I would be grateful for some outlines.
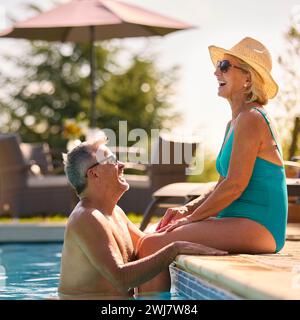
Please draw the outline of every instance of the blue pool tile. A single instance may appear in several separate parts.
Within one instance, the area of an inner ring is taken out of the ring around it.
[[[192,300],[233,300],[240,299],[239,297],[216,286],[202,279],[176,267],[174,263],[170,266],[170,270],[172,282],[172,291],[173,291]]]

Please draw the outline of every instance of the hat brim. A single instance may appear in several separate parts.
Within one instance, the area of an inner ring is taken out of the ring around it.
[[[224,54],[228,54],[236,57],[242,60],[253,68],[261,77],[263,79],[265,92],[266,92],[268,99],[271,99],[275,97],[278,92],[278,86],[274,79],[272,77],[268,70],[263,67],[260,65],[241,55],[232,52],[232,51],[222,48],[214,46],[210,46],[208,47],[211,59],[215,67],[218,61],[223,59]]]

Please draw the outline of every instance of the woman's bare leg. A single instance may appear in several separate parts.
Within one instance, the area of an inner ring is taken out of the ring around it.
[[[182,226],[175,229],[170,232],[156,233],[145,236],[139,245],[138,257],[142,258],[151,254],[168,244],[178,240],[187,241],[203,244],[203,245],[227,251],[230,253],[271,253],[275,252],[276,244],[272,235],[265,227],[258,223],[245,218],[223,218],[197,222]],[[150,281],[139,287],[139,292],[158,292],[170,290],[170,279],[169,272],[167,269]]]

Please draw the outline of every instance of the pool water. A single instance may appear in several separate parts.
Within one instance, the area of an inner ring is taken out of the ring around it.
[[[57,297],[57,289],[59,282],[61,253],[62,249],[62,243],[37,243],[33,244],[0,244],[0,300],[36,300],[53,298]],[[162,292],[147,296],[139,296],[134,299],[138,300],[182,300],[185,298],[177,293]]]
[[[60,263],[62,244],[44,244],[0,244],[0,299],[11,300],[21,300],[28,299],[33,300],[42,299],[46,299],[53,296],[57,296],[57,288],[59,281]]]

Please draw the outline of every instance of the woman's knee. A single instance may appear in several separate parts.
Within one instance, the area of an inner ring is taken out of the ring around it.
[[[143,237],[139,243],[137,248],[137,252],[138,258],[141,258],[149,255],[155,252],[160,249],[160,243],[158,235],[153,235],[151,234],[144,237]]]

